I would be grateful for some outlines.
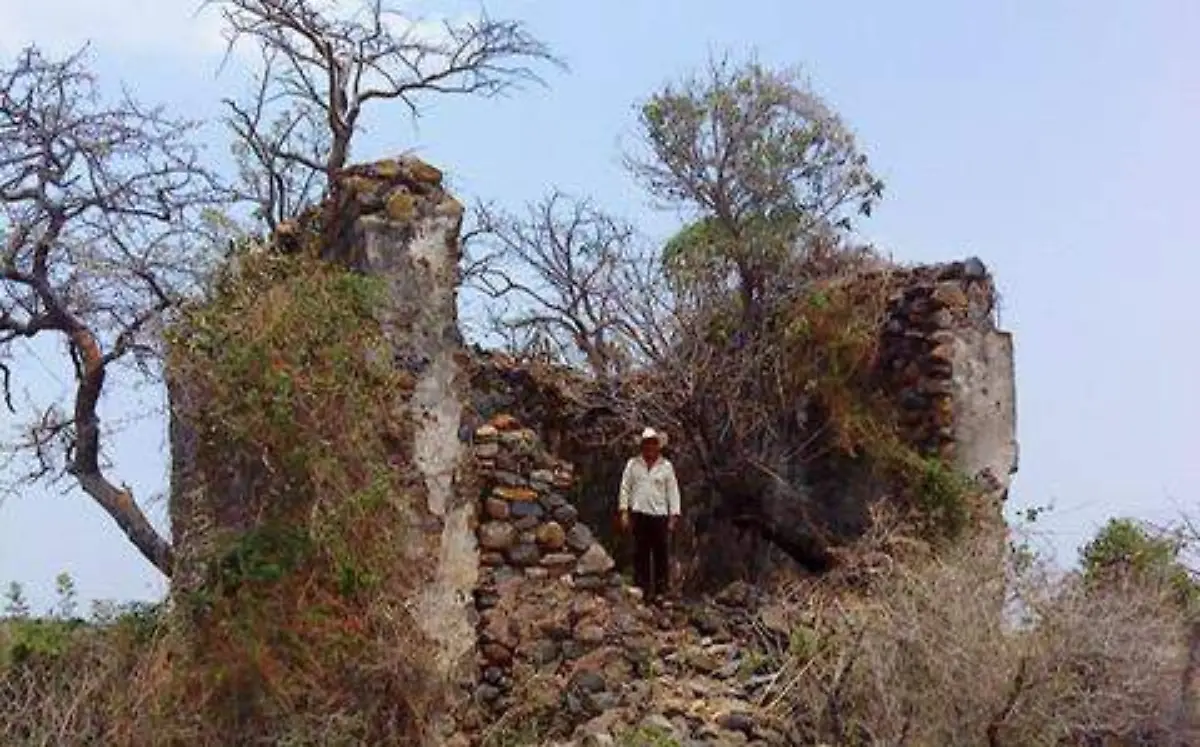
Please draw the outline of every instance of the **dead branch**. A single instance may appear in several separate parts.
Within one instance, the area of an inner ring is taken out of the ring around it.
[[[313,193],[327,189],[333,175],[347,164],[368,103],[400,102],[414,118],[421,114],[420,103],[431,95],[499,96],[522,84],[542,82],[534,68],[535,63],[563,64],[518,21],[493,20],[484,15],[468,21],[430,24],[390,9],[380,0],[362,3],[352,15],[320,8],[310,0],[208,0],[220,9],[226,22],[229,50],[244,41],[258,47],[263,63],[248,104],[227,100],[229,126],[241,145],[243,178],[264,220],[277,222],[293,215]]]
[[[471,287],[502,309],[492,326],[513,333],[525,333],[541,347],[554,350],[556,359],[563,363],[583,362],[597,379],[608,379],[629,368],[631,342],[648,337],[640,332],[638,322],[628,314],[629,303],[623,300],[638,290],[628,286],[628,268],[639,263],[633,227],[599,210],[592,202],[555,191],[527,208],[527,215],[522,218],[483,204],[477,211],[477,224],[469,249],[466,277]]]

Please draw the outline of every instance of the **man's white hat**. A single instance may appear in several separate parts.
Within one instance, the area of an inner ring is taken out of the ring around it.
[[[667,442],[667,437],[665,433],[658,431],[651,427],[646,427],[642,432],[641,437],[641,441],[653,439],[659,442],[660,447],[665,447]]]

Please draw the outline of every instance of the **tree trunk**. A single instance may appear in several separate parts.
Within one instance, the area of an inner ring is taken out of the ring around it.
[[[137,549],[166,576],[171,577],[173,560],[171,546],[157,531],[134,500],[129,490],[115,486],[104,475],[99,463],[100,425],[97,409],[105,380],[107,363],[93,334],[85,327],[77,327],[70,335],[71,343],[80,359],[80,374],[74,403],[75,436],[74,453],[69,469],[85,492],[97,502],[113,519]]]

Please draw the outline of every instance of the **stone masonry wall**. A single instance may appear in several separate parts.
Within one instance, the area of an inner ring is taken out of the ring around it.
[[[456,297],[459,279],[461,204],[443,189],[440,170],[407,156],[343,169],[327,204],[279,227],[271,251],[290,253],[317,249],[323,259],[384,280],[387,290],[378,312],[396,366],[411,376],[412,394],[401,413],[388,414],[413,423],[412,441],[395,457],[397,465],[414,468],[412,490],[405,495],[421,538],[397,549],[396,566],[418,570],[427,580],[415,599],[409,600],[422,633],[431,643],[439,689],[447,691],[455,707],[466,702],[475,682],[476,642],[473,597],[480,568],[475,530],[475,463],[468,440],[460,437],[468,411],[469,389],[457,319]],[[200,475],[196,462],[198,437],[191,422],[206,402],[194,400],[171,374],[172,530],[181,568],[172,592],[183,595],[200,586],[211,558],[212,538],[221,532],[236,533],[253,527],[254,479],[267,479],[260,465],[242,469],[235,464],[217,475]],[[443,744],[456,728],[452,706],[434,715],[425,744]]]
[[[940,456],[974,479],[996,499],[1003,499],[1017,464],[1015,397],[1011,335],[997,328],[994,319],[997,294],[991,276],[981,261],[973,258],[960,262],[902,270],[897,291],[892,294],[881,338],[880,373],[884,385],[901,409],[901,425],[905,439],[925,454]]]
[[[572,466],[548,454],[537,435],[511,415],[499,414],[474,431],[474,449],[483,482],[479,502],[480,585],[476,592],[479,678],[470,712],[461,720],[463,744],[551,744],[567,747],[615,745],[696,744],[723,747],[803,744],[786,715],[760,707],[773,678],[744,676],[761,663],[753,642],[768,640],[785,647],[791,629],[781,608],[759,609],[762,598],[751,586],[735,584],[712,600],[694,600],[658,610],[640,603],[640,592],[624,584],[611,558],[582,521],[568,497],[573,479]]]
[[[478,618],[480,684],[475,697],[489,711],[506,707],[515,669],[534,668],[603,639],[604,630],[592,623],[579,604],[590,597],[622,594],[622,577],[614,571],[614,561],[578,517],[578,512],[565,496],[572,483],[572,466],[547,454],[535,433],[510,416],[499,415],[475,431],[475,450],[483,486],[479,509],[478,537],[482,570],[475,596]],[[545,606],[538,591],[557,591],[560,599],[573,598],[577,614],[564,625],[545,623],[544,617],[562,603]]]

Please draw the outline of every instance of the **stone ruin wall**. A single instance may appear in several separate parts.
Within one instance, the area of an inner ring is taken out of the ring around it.
[[[471,374],[478,374],[478,360],[465,351],[458,330],[456,304],[461,206],[441,188],[439,171],[413,159],[397,159],[348,169],[331,214],[339,221],[321,255],[360,271],[380,275],[388,282],[390,302],[380,316],[393,342],[395,363],[412,374],[416,382],[408,416],[416,427],[409,459],[419,472],[426,543],[408,552],[428,568],[430,583],[415,604],[421,626],[437,647],[444,679],[461,693],[462,724],[444,723],[436,731],[446,736],[459,726],[478,729],[513,703],[513,686],[536,672],[557,672],[564,683],[614,636],[643,632],[631,611],[631,599],[612,560],[566,498],[574,478],[571,466],[547,452],[537,434],[509,415],[481,424]],[[925,452],[949,458],[968,474],[988,480],[997,498],[1003,498],[1016,463],[1015,406],[1011,337],[993,324],[994,288],[983,263],[971,261],[901,271],[900,290],[893,295],[882,335],[880,377],[902,407],[905,436]],[[185,578],[198,578],[205,533],[234,523],[222,512],[239,502],[238,484],[201,486],[193,471],[186,409],[203,405],[181,400],[172,412],[172,524]],[[277,241],[285,252],[291,237],[285,226]],[[199,498],[199,493],[224,496],[220,505]]]
[[[997,293],[991,276],[981,261],[974,258],[964,261],[902,270],[898,274],[898,290],[891,295],[882,332],[878,365],[882,384],[899,406],[902,437],[926,455],[938,456],[976,480],[992,499],[1002,502],[1017,468],[1016,402],[1012,336],[995,324]]]
[[[407,490],[419,539],[397,549],[397,570],[417,568],[427,581],[417,598],[408,600],[421,631],[434,648],[435,674],[454,700],[465,702],[477,681],[474,595],[480,571],[475,525],[478,488],[475,459],[464,431],[470,402],[465,356],[457,324],[457,296],[462,206],[442,189],[440,171],[415,159],[399,158],[351,167],[343,172],[332,201],[325,206],[320,257],[353,270],[382,277],[388,289],[378,315],[396,365],[412,376],[412,394],[402,413],[381,413],[381,417],[401,418],[413,424],[411,440],[397,456],[397,463],[414,466],[412,483]],[[270,478],[254,465],[233,465],[218,475],[202,474],[197,465],[197,438],[189,417],[206,403],[188,399],[186,389],[168,376],[171,399],[171,440],[172,462],[171,519],[178,564],[171,593],[184,595],[204,582],[215,535],[254,528],[255,483]],[[314,240],[311,227],[285,223],[276,234],[274,252],[308,251],[303,242]],[[428,726],[427,744],[444,744],[459,728],[449,710]]]
[[[464,726],[473,733],[519,706],[559,709],[564,719],[582,722],[601,712],[638,667],[622,640],[655,640],[634,594],[623,582],[608,552],[598,542],[568,498],[575,478],[573,467],[547,450],[538,433],[510,413],[532,416],[540,409],[552,408],[560,395],[513,361],[500,357],[473,359],[475,409],[492,417],[474,431],[474,448],[481,479],[478,527],[481,569],[476,595],[478,681]],[[986,268],[977,260],[893,271],[896,291],[889,297],[877,364],[880,383],[900,404],[902,436],[926,455],[940,456],[977,480],[994,501],[1003,501],[1016,466],[1015,405],[1011,335],[995,325],[996,290]],[[481,399],[480,384],[519,392],[513,396]],[[552,438],[563,438],[564,422],[536,423]]]
[[[480,680],[475,692],[476,705],[488,715],[503,712],[512,701],[514,683],[529,679],[535,672],[555,673],[557,662],[575,660],[604,641],[610,631],[602,614],[607,604],[621,601],[628,593],[611,557],[583,522],[566,496],[574,480],[572,466],[548,454],[537,435],[510,416],[500,415],[476,430],[474,446],[482,480],[478,529],[481,570],[475,597],[479,651],[477,661]]]

